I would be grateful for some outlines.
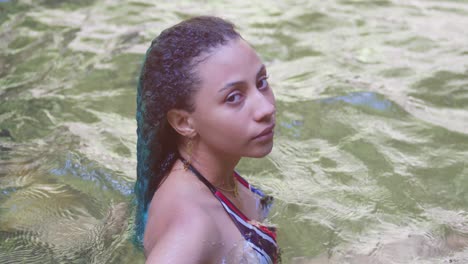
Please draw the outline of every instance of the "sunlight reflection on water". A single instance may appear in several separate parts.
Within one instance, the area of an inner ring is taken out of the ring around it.
[[[5,263],[27,259],[32,263],[75,262],[98,263],[128,263],[143,262],[144,256],[130,241],[132,226],[132,193],[136,162],[135,103],[136,80],[143,55],[151,40],[163,29],[187,17],[202,14],[219,15],[234,22],[242,34],[257,50],[266,63],[277,100],[278,124],[274,150],[265,160],[242,160],[238,170],[251,182],[275,197],[276,202],[268,222],[278,225],[283,263],[314,263],[367,261],[363,255],[371,256],[373,263],[463,263],[468,260],[468,249],[443,246],[467,236],[468,174],[468,85],[467,46],[468,4],[463,1],[396,0],[390,1],[345,0],[333,1],[282,1],[278,2],[246,1],[92,1],[10,1],[0,1],[0,130],[0,262]],[[248,256],[241,246],[234,251]]]

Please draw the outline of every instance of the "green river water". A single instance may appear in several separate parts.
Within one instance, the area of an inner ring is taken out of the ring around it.
[[[275,147],[269,156],[260,160],[243,160],[237,168],[247,179],[275,197],[275,205],[268,221],[278,226],[283,263],[468,263],[468,248],[464,247],[468,237],[468,1],[460,0],[433,1],[429,0],[230,1],[71,0],[1,0],[0,5],[0,263],[142,263],[145,257],[130,241],[133,219],[133,188],[136,172],[136,134],[135,111],[136,81],[143,55],[151,40],[163,29],[185,18],[205,14],[217,15],[235,22],[242,36],[253,45],[266,63],[277,100],[278,111]]]

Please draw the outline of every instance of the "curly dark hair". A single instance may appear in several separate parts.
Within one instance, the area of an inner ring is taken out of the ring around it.
[[[193,69],[200,63],[202,54],[208,53],[214,48],[226,44],[228,41],[242,37],[235,30],[233,24],[217,17],[207,16],[199,16],[184,21],[165,30],[153,40],[147,52],[141,71],[137,92],[137,107],[136,111],[137,129],[137,178],[134,190],[136,197],[135,239],[138,245],[142,245],[143,237],[149,204],[155,192],[179,156],[177,145],[178,134],[167,121],[166,114],[171,109],[182,109],[191,112],[196,108],[192,101],[193,94],[197,89],[200,81]]]

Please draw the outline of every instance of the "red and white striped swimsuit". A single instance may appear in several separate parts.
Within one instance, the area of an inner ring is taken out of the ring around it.
[[[263,225],[254,220],[252,220],[247,217],[222,193],[214,186],[199,172],[192,165],[187,163],[182,157],[181,160],[186,164],[188,164],[188,168],[208,187],[213,194],[220,202],[225,210],[238,228],[247,243],[254,251],[260,264],[274,264],[278,263],[279,251],[276,239],[276,232],[275,228]],[[234,176],[237,181],[258,196],[260,205],[264,216],[266,216],[272,204],[273,197],[267,196],[260,190],[251,185],[235,171]]]

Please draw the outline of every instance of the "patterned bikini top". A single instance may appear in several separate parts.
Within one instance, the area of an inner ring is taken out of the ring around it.
[[[260,264],[274,264],[278,263],[279,255],[279,249],[276,240],[276,229],[262,224],[245,216],[228,198],[207,180],[203,175],[184,159],[180,158],[197,177],[202,182],[208,187],[215,197],[219,200],[223,207],[237,227],[247,243],[253,250]],[[250,190],[254,195],[258,197],[257,201],[257,205],[261,207],[262,211],[262,217],[266,217],[272,204],[273,198],[264,194],[262,191],[252,186],[236,172],[234,172],[235,179],[246,188]]]

